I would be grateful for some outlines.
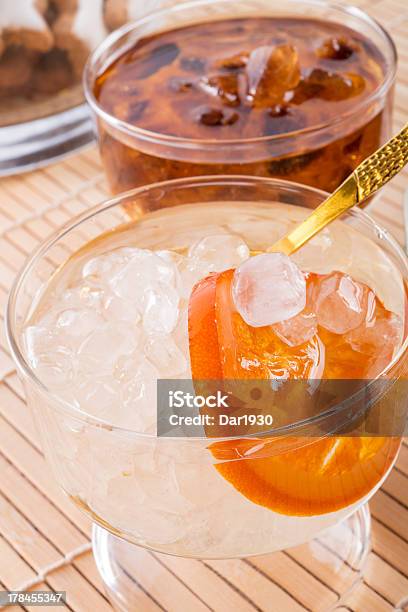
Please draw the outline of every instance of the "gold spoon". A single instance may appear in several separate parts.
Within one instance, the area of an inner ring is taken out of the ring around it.
[[[362,202],[377,191],[402,170],[408,162],[408,123],[402,130],[385,145],[361,163],[333,194],[328,197],[318,208],[299,225],[266,251],[271,252],[280,252],[289,255],[295,252],[325,227],[349,209]]]

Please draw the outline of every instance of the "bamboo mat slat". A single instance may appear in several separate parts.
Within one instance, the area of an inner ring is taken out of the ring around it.
[[[89,519],[80,513],[58,488],[43,457],[38,434],[25,404],[23,391],[7,348],[4,331],[4,314],[9,288],[27,255],[57,227],[105,198],[108,192],[96,146],[39,171],[0,180],[0,588],[15,589],[29,581],[34,581],[34,590],[65,590],[68,594],[67,610],[74,612],[112,611],[89,548],[91,525]],[[211,610],[223,612],[292,612],[313,611],[315,603],[324,596],[329,601],[336,602],[335,588],[325,568],[317,562],[310,566],[302,548],[268,557],[248,560],[198,561],[168,557],[140,549],[137,566],[129,578],[138,589],[136,612],[198,612]],[[370,504],[373,527],[373,551],[370,555],[363,583],[347,602],[342,612],[391,612],[401,599],[408,596],[408,445],[404,444],[396,467]],[[396,90],[394,122],[395,131],[407,122],[408,113],[408,0],[356,0],[353,4],[365,9],[391,31],[398,48],[400,60]],[[392,182],[370,209],[370,213],[403,244],[404,238],[402,198],[408,187],[408,171]],[[301,594],[294,598],[291,588],[296,583]],[[43,577],[44,568],[58,566]],[[24,607],[35,612],[39,607]],[[66,254],[62,251],[57,256],[62,259]]]

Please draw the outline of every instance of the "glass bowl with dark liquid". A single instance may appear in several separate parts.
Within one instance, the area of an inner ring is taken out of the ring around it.
[[[363,159],[376,150],[390,135],[393,93],[397,59],[394,44],[386,32],[373,20],[359,9],[334,6],[315,0],[290,0],[283,5],[275,0],[202,0],[180,5],[145,18],[112,34],[92,55],[85,70],[85,91],[97,121],[101,155],[111,189],[116,193],[138,186],[168,179],[214,174],[241,174],[279,178],[333,191]]]

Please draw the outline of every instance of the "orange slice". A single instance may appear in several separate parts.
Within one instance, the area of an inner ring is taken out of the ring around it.
[[[199,380],[222,380],[222,375],[221,364],[219,352],[217,329],[215,319],[215,308],[216,286],[218,274],[212,274],[199,282],[194,288],[190,297],[188,323],[190,357],[192,368],[194,372],[193,378]]]
[[[319,440],[308,438],[290,440],[297,446],[294,450],[273,455],[273,442],[269,450],[272,456],[257,459],[261,440],[246,445],[246,450],[251,456],[247,458],[226,461],[226,451],[234,452],[237,444],[233,440],[215,443],[210,447],[214,457],[223,460],[215,466],[221,475],[249,500],[277,512],[288,515],[307,516],[316,515],[339,510],[359,500],[369,493],[381,480],[391,466],[399,448],[399,441],[394,438],[370,437],[328,437]]]
[[[215,466],[219,473],[244,496],[253,502],[277,512],[289,515],[310,516],[339,510],[363,498],[379,483],[392,464],[399,447],[399,440],[395,438],[369,437],[279,438],[252,437],[213,442],[209,448],[218,462]],[[265,380],[283,375],[287,378],[302,379],[322,377],[324,365],[324,344],[316,337],[300,347],[292,348],[283,343],[274,333],[270,327],[254,328],[247,325],[234,308],[231,292],[231,284],[234,271],[230,270],[219,274],[213,274],[199,283],[193,291],[189,306],[189,331],[190,353],[193,379],[206,379]],[[211,430],[209,437],[217,435],[217,428]],[[331,339],[327,331],[325,338],[329,343]],[[347,377],[345,372],[340,372],[343,378]]]

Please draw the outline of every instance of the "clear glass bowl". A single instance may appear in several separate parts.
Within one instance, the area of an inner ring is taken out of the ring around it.
[[[161,183],[131,191],[95,207],[56,232],[30,257],[17,279],[11,292],[7,312],[7,335],[25,390],[28,402],[41,433],[44,449],[59,484],[67,494],[96,523],[94,545],[99,567],[113,597],[122,591],[124,575],[120,569],[122,556],[137,566],[133,544],[170,554],[198,558],[228,558],[265,554],[310,542],[315,537],[326,538],[343,560],[335,568],[327,561],[328,570],[342,576],[339,594],[351,588],[359,575],[369,546],[369,515],[362,507],[380,486],[396,459],[401,432],[393,430],[387,441],[388,463],[381,466],[376,483],[362,498],[337,511],[313,516],[291,516],[273,512],[246,499],[217,474],[207,438],[162,438],[116,427],[71,405],[45,387],[30,367],[22,341],[21,331],[36,299],[62,264],[75,252],[91,240],[128,222],[128,209],[136,219],[164,208],[211,202],[236,202],[243,206],[269,202],[271,211],[279,202],[313,209],[326,197],[323,192],[289,182],[247,177],[202,177]],[[289,454],[304,444],[305,435],[313,443],[329,432],[344,427],[361,407],[361,401],[349,400],[347,408],[320,414],[317,419],[303,419],[273,434],[279,438],[279,445],[266,447],[264,457],[274,453]],[[389,258],[405,283],[408,279],[408,260],[394,240],[362,211],[353,210],[341,220],[367,238]],[[404,415],[405,400],[392,384],[381,395],[379,400],[364,407],[374,413],[382,408],[388,414]],[[407,338],[382,375],[384,379],[399,381],[407,370]],[[129,607],[132,595],[123,596]],[[343,521],[340,532],[332,532]]]
[[[319,0],[289,0],[283,4],[275,0],[200,0],[195,2],[184,3],[125,26],[110,36],[91,56],[85,69],[84,78],[85,95],[94,115],[98,129],[100,151],[111,189],[115,193],[157,181],[211,174],[234,174],[273,177],[310,185],[330,192],[334,190],[355,167],[390,137],[393,96],[397,59],[395,46],[387,33],[372,19],[359,9],[328,4]],[[385,73],[377,88],[369,95],[358,100],[350,110],[325,123],[320,122],[303,129],[277,135],[245,139],[222,140],[215,138],[206,140],[175,137],[146,130],[121,120],[106,111],[93,94],[96,79],[114,60],[144,37],[183,26],[232,18],[261,17],[259,16],[313,18],[348,26],[369,39],[384,56]]]

